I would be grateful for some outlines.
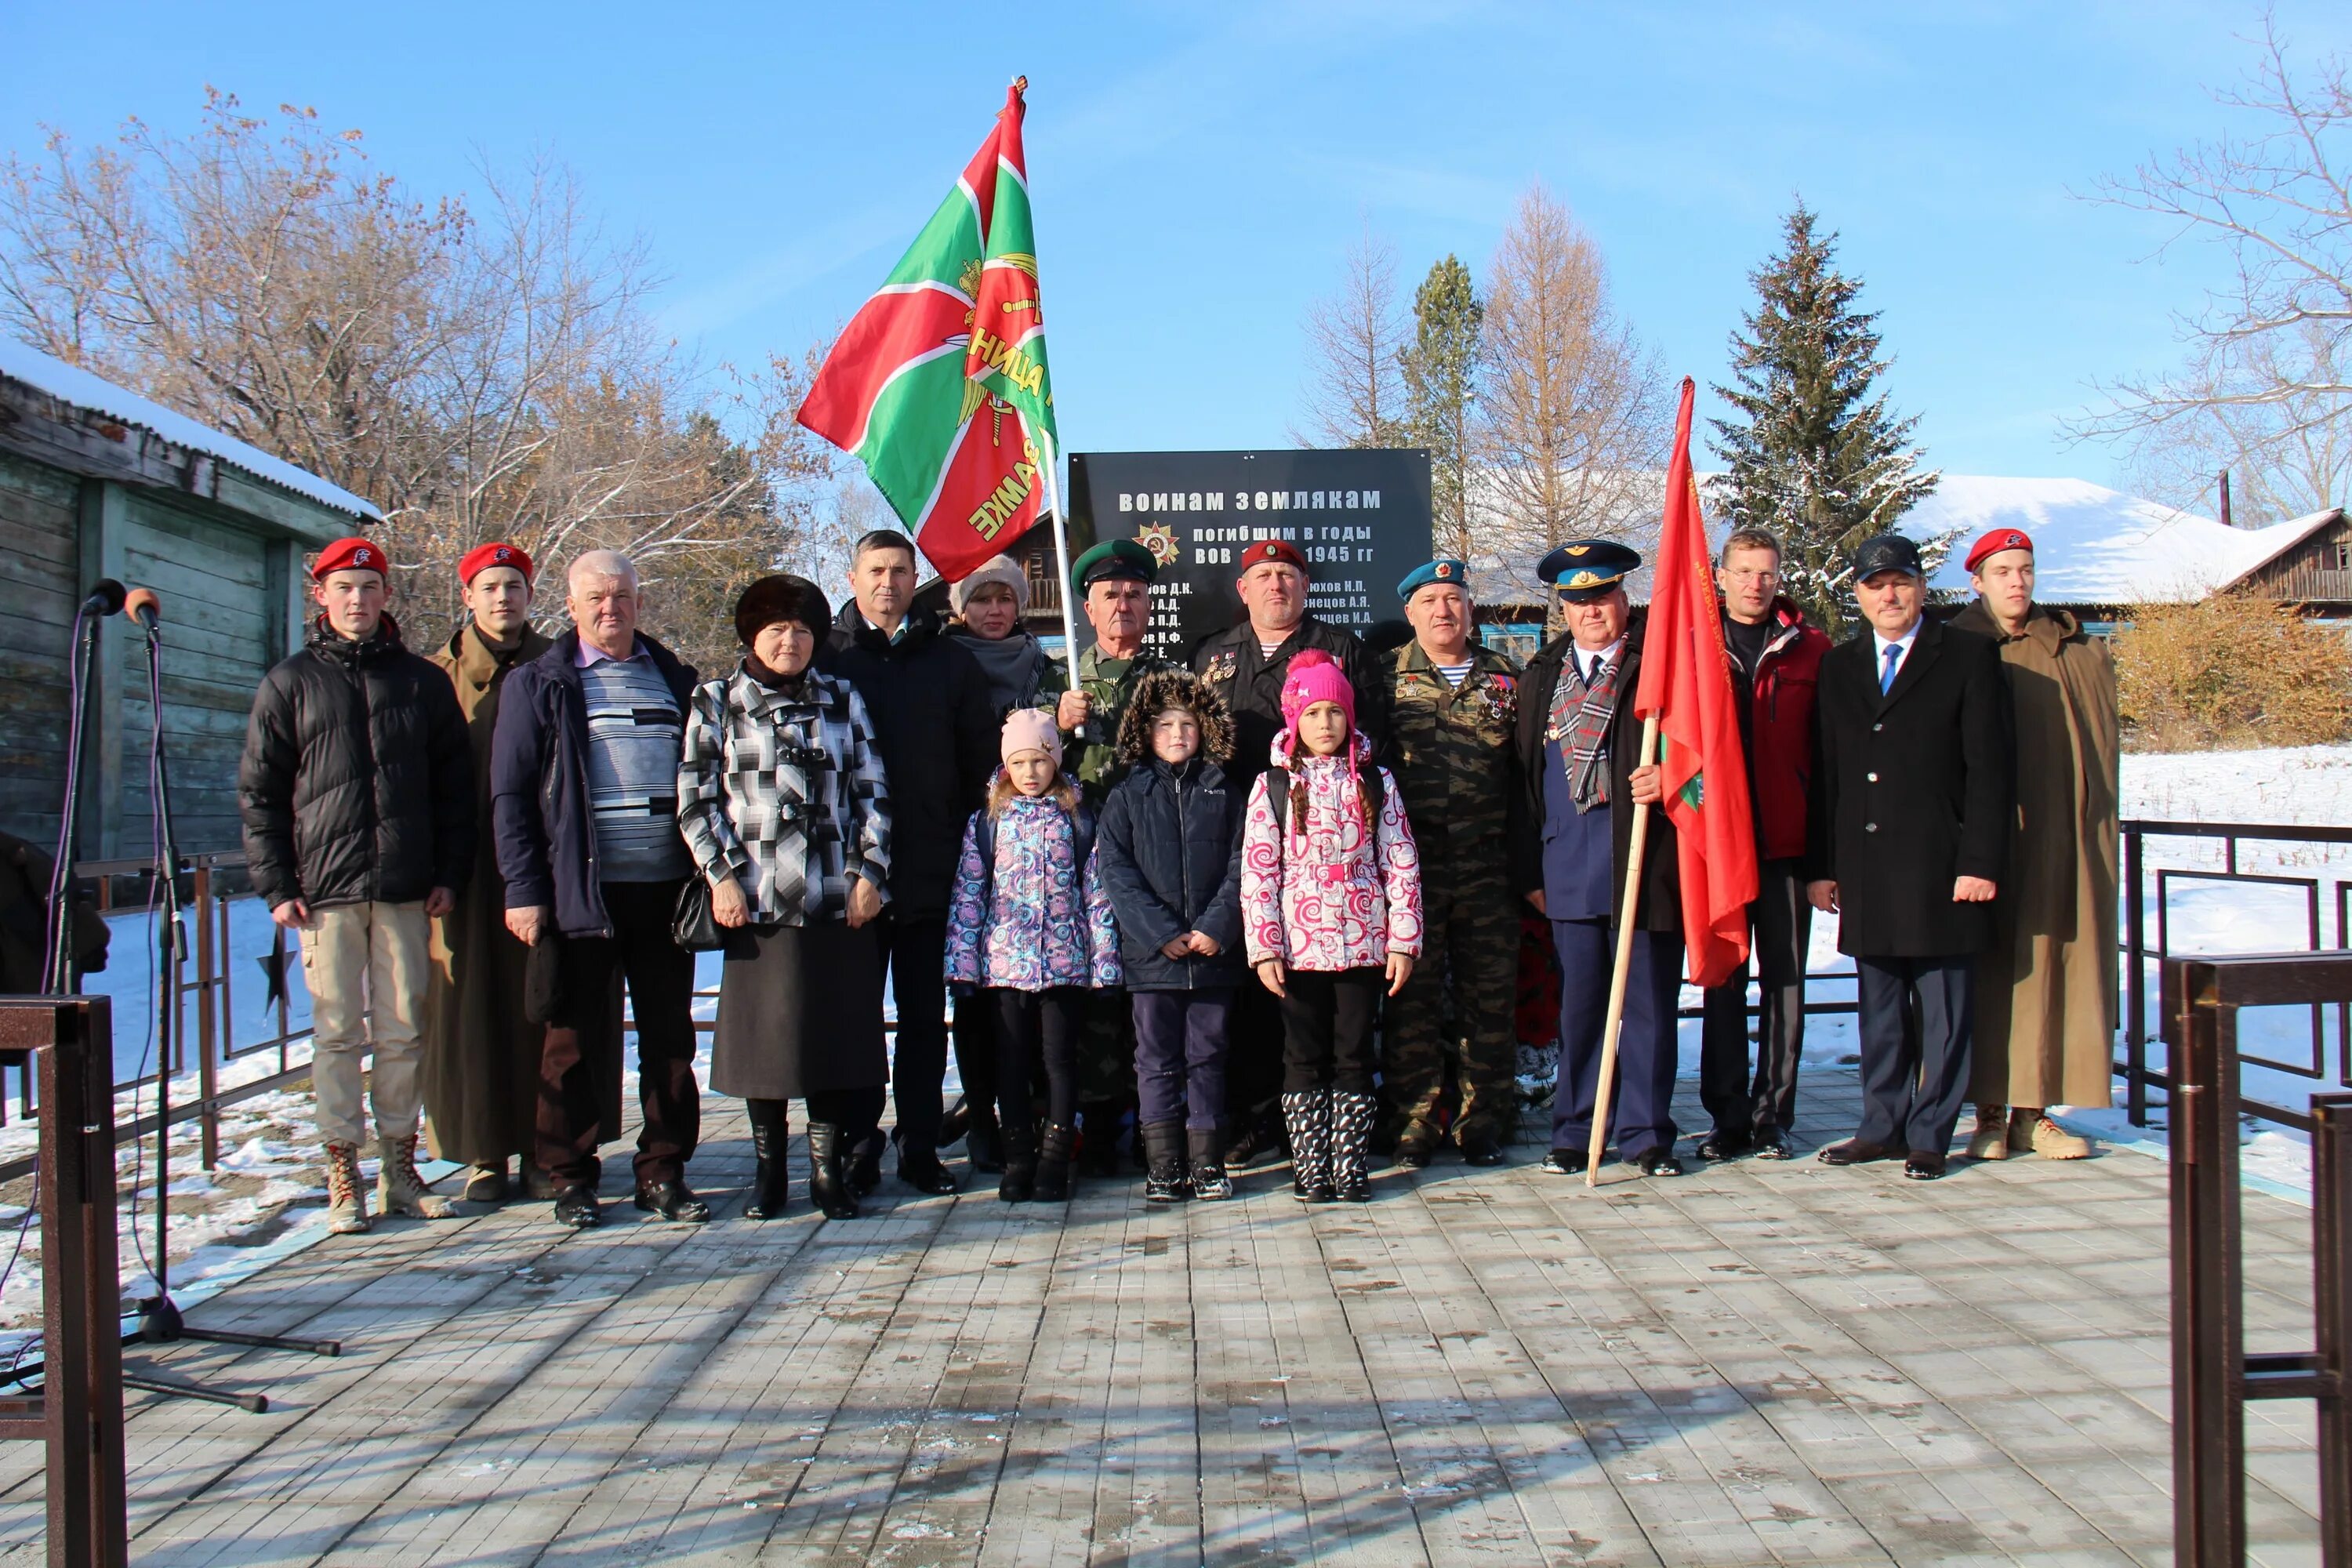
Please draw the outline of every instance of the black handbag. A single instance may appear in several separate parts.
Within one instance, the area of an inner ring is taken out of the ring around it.
[[[681,889],[673,915],[673,937],[677,946],[690,952],[719,952],[726,944],[727,933],[718,925],[713,910],[711,888],[706,877],[698,874],[688,878]]]

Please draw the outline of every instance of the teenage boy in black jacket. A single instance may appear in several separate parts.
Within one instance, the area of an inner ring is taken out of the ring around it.
[[[425,1188],[415,1169],[423,1053],[419,1023],[428,981],[430,921],[452,910],[471,867],[477,828],[468,734],[452,687],[437,667],[405,648],[385,607],[389,578],[381,547],[353,537],[327,547],[312,567],[313,595],[321,608],[304,648],[271,668],[256,694],[239,770],[239,803],[249,876],[278,924],[298,932],[314,1023],[312,1077],[319,1127],[326,1145],[330,1231],[351,1235],[370,1227],[357,1161],[366,1133],[361,1059],[373,1036],[372,1096],[380,1163],[379,1209],[432,1219],[451,1215],[451,1205]]]

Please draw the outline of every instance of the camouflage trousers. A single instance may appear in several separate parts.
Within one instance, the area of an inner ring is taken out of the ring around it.
[[[1402,993],[1389,1003],[1382,1044],[1382,1079],[1390,1111],[1403,1139],[1433,1144],[1449,1068],[1459,1086],[1461,1108],[1453,1131],[1455,1142],[1508,1143],[1517,1127],[1515,1003],[1520,935],[1517,901],[1500,877],[1454,882],[1430,878],[1423,884],[1424,946]]]

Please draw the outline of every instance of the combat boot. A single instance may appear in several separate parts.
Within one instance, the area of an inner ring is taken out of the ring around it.
[[[426,1219],[452,1218],[457,1212],[449,1200],[435,1194],[425,1185],[415,1163],[418,1138],[414,1133],[404,1139],[379,1138],[379,1174],[376,1192],[378,1208],[386,1215],[400,1215]]]
[[[1979,1105],[1977,1109],[1977,1119],[1975,1128],[1965,1151],[1967,1157],[1975,1160],[2006,1160],[2011,1152],[2011,1124],[2007,1108],[1997,1105]]]
[[[330,1142],[325,1147],[328,1193],[327,1228],[331,1234],[365,1234],[371,1227],[359,1167],[357,1145]]]

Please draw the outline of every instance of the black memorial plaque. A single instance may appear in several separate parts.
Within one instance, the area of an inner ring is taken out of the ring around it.
[[[1184,660],[1200,639],[1233,625],[1241,614],[1235,562],[1252,541],[1270,536],[1292,542],[1310,563],[1309,613],[1360,633],[1380,621],[1400,617],[1394,584],[1431,554],[1432,512],[1430,467],[1427,451],[1419,448],[1146,453],[1075,453],[1070,458],[1072,555],[1105,539],[1134,538],[1150,549],[1160,563],[1147,644],[1154,654]],[[1078,636],[1091,641],[1081,612]]]

